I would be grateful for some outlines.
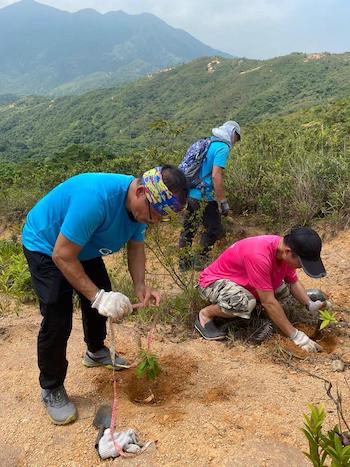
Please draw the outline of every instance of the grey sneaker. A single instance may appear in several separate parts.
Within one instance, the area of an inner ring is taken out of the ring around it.
[[[319,289],[315,289],[306,289],[306,292],[310,300],[315,301],[319,300],[322,301],[326,301],[327,298],[324,292]]]
[[[76,406],[70,401],[63,385],[53,389],[41,389],[41,399],[43,403],[47,410],[48,415],[50,419],[54,424],[59,425],[65,425],[72,422],[76,420],[77,416]]]
[[[111,357],[109,349],[105,347],[95,353],[86,352],[82,362],[86,367],[100,367],[102,366],[112,370],[113,366]],[[120,370],[130,368],[130,366],[125,359],[117,355],[116,354],[115,365],[114,370]]]
[[[213,320],[208,321],[203,327],[200,323],[200,321],[198,317],[195,322],[195,328],[201,335],[204,339],[209,340],[221,340],[226,338],[227,336],[227,330],[216,326],[213,321]]]

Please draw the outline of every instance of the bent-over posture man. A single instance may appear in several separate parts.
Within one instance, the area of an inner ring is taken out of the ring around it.
[[[190,189],[187,207],[184,218],[183,228],[180,235],[179,244],[180,249],[191,247],[193,239],[201,222],[203,223],[204,229],[200,239],[201,252],[192,260],[191,256],[187,250],[184,254],[180,253],[179,267],[182,272],[193,267],[197,270],[202,270],[205,266],[208,260],[208,253],[210,249],[223,234],[223,229],[221,216],[227,216],[230,208],[225,196],[224,185],[224,172],[230,152],[236,142],[240,141],[241,137],[240,127],[238,123],[234,121],[229,121],[217,128],[213,128],[211,142],[204,159],[200,167],[197,181],[201,185]]]
[[[309,228],[298,228],[293,230],[287,235],[283,237],[275,235],[265,235],[248,238],[238,241],[221,254],[218,258],[200,274],[198,289],[201,297],[212,304],[201,310],[195,324],[197,331],[206,339],[218,340],[226,337],[227,331],[215,325],[214,317],[228,318],[239,317],[248,319],[259,300],[267,315],[283,334],[289,337],[296,344],[306,351],[319,351],[319,345],[293,326],[287,317],[281,304],[278,299],[289,295],[289,291],[298,302],[308,308],[309,312],[316,312],[326,306],[325,302],[310,300],[303,285],[298,279],[296,272],[296,268],[302,268],[307,275],[314,278],[320,278],[325,276],[326,272],[320,256],[322,245],[320,237],[315,231]]]
[[[22,235],[23,249],[28,262],[34,289],[39,298],[40,310],[43,317],[38,337],[38,362],[40,373],[41,396],[50,418],[56,424],[66,424],[76,419],[77,414],[75,406],[68,398],[64,385],[68,364],[66,357],[67,342],[72,328],[72,295],[74,290],[78,293],[81,304],[84,336],[88,348],[83,362],[87,367],[100,366],[112,368],[110,352],[104,345],[107,317],[119,320],[133,310],[128,297],[118,292],[111,292],[111,284],[102,257],[118,251],[127,243],[128,266],[134,285],[136,295],[144,307],[151,302],[159,305],[160,297],[158,292],[145,285],[145,257],[144,246],[145,224],[157,224],[164,215],[181,210],[186,203],[187,185],[183,173],[175,167],[167,165],[149,170],[139,179],[125,175],[102,173],[82,174],[71,178],[60,184],[39,201],[28,214]],[[129,367],[124,359],[118,356],[115,369]]]

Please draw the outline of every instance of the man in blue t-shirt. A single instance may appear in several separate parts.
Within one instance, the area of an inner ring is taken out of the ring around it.
[[[120,320],[134,309],[152,303],[159,305],[161,294],[145,285],[145,264],[144,237],[147,224],[157,224],[162,217],[182,210],[187,198],[187,184],[184,174],[175,167],[167,165],[149,170],[138,180],[132,176],[104,173],[91,173],[75,176],[60,184],[39,201],[29,213],[22,234],[23,249],[28,262],[34,289],[39,298],[40,310],[43,317],[38,337],[38,364],[40,371],[41,398],[53,423],[63,425],[75,420],[77,415],[75,406],[68,398],[64,385],[68,364],[66,357],[67,342],[72,328],[73,290],[78,293],[81,305],[84,334],[87,350],[83,362],[86,367],[102,366],[113,368],[110,352],[104,345],[107,318]],[[139,304],[132,306],[128,297],[118,292],[111,291],[111,284],[102,257],[119,250],[127,244],[128,265]],[[128,368],[127,362],[123,358],[116,356],[115,369]]]
[[[199,179],[202,183],[203,189],[194,188],[190,189],[187,209],[184,218],[183,228],[180,235],[179,244],[180,249],[187,249],[180,253],[180,260],[179,265],[181,272],[185,271],[193,266],[197,270],[202,270],[205,266],[208,259],[208,253],[210,249],[223,234],[223,228],[220,215],[227,216],[230,208],[225,196],[224,187],[224,172],[230,152],[235,143],[240,140],[240,127],[238,123],[234,121],[229,121],[217,128],[213,128],[212,133],[214,137],[209,147],[208,151],[199,171]],[[199,223],[202,222],[204,229],[200,239],[201,251],[193,260],[187,250],[191,247],[194,236],[198,228]]]

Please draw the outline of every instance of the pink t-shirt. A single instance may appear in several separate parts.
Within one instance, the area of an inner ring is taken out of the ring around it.
[[[263,236],[250,237],[237,242],[227,249],[210,265],[202,271],[199,280],[200,287],[204,288],[218,280],[223,279],[227,279],[247,289],[258,299],[257,290],[268,291],[276,290],[281,284],[283,280],[288,283],[295,283],[298,279],[295,269],[291,267],[283,261],[277,260],[276,255],[277,250],[281,237],[274,235],[261,235]]]

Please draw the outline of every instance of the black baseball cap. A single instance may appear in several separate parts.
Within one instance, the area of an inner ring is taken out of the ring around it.
[[[285,242],[291,249],[294,254],[298,256],[302,267],[305,273],[312,278],[321,278],[326,276],[326,271],[320,256],[322,245],[322,241],[317,232],[310,228],[306,227],[294,228],[289,234],[284,237]]]

